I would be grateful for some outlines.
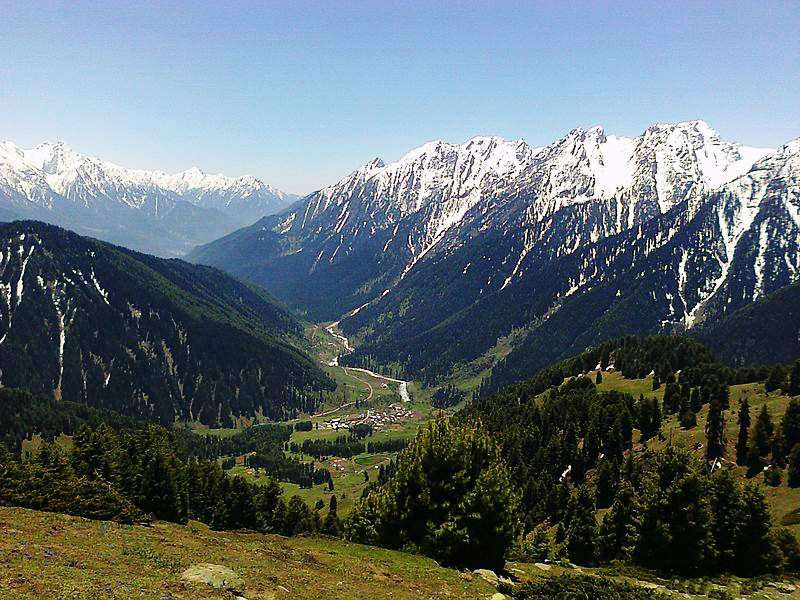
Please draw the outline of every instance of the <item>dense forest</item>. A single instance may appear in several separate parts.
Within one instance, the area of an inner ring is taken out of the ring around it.
[[[0,226],[0,252],[9,257],[0,270],[0,286],[9,291],[7,304],[0,313],[0,365],[3,385],[24,389],[167,424],[177,420],[195,420],[209,425],[232,424],[237,417],[260,414],[273,419],[286,419],[302,410],[311,411],[335,385],[297,345],[303,330],[299,321],[266,292],[240,282],[216,270],[176,260],[159,259],[80,236],[57,227],[33,222],[17,222]]]
[[[140,427],[117,431],[106,425],[96,427],[82,426],[72,438],[72,448],[66,452],[54,443],[44,443],[30,460],[21,462],[5,450],[0,457],[0,504],[18,506],[128,523],[146,521],[154,518],[181,523],[194,519],[207,523],[216,529],[247,529],[291,535],[306,531],[316,531],[321,525],[321,517],[296,496],[286,502],[277,483],[258,485],[249,483],[242,478],[228,476],[217,461],[193,458],[183,459],[178,455],[171,432],[161,426],[150,424]]]
[[[33,434],[37,434],[47,441],[51,441],[60,434],[73,435],[83,424],[95,427],[101,424],[106,424],[115,428],[132,427],[137,422],[132,418],[123,416],[110,410],[94,408],[86,405],[67,401],[57,401],[49,396],[34,394],[27,391],[8,388],[0,388],[0,444],[5,444],[6,448],[16,455],[20,453],[23,441],[31,438]]]
[[[746,398],[739,409],[741,425],[737,457],[725,457],[720,414],[730,407],[729,384],[759,381],[788,394],[800,394],[800,361],[789,367],[733,369],[722,365],[698,342],[678,337],[629,338],[607,343],[545,369],[529,380],[493,394],[481,395],[449,421],[430,426],[399,457],[384,485],[372,486],[344,526],[350,539],[421,551],[449,564],[470,564],[470,557],[492,555],[498,566],[506,555],[525,560],[568,559],[578,564],[593,565],[621,560],[664,572],[688,575],[730,572],[745,576],[800,568],[800,548],[793,534],[772,524],[764,495],[756,482],[743,482],[719,467],[721,458],[748,466],[751,477],[763,472],[766,483],[786,468],[791,485],[800,485],[800,400],[793,399],[779,425],[773,423],[766,408],[749,423]],[[662,420],[673,413],[685,429],[695,427],[695,415],[702,407],[709,407],[703,457],[669,444],[661,451],[649,450],[647,441],[658,436],[663,444]],[[634,379],[652,375],[653,387],[664,387],[664,402],[615,391],[597,391],[597,368],[612,370]],[[490,515],[492,522],[473,530],[469,514]],[[469,504],[485,494],[492,497],[492,508]],[[608,509],[599,526],[596,517],[597,509]],[[505,511],[511,515],[506,523],[498,513]]]

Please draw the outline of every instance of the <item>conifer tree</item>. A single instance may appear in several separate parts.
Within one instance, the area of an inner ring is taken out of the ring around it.
[[[587,486],[581,486],[578,490],[575,500],[573,513],[570,518],[566,538],[566,545],[567,553],[571,561],[578,564],[587,565],[594,564],[596,557],[597,527],[595,516],[595,503],[591,493]]]
[[[794,398],[789,403],[781,421],[781,429],[784,449],[791,450],[796,444],[800,443],[800,399]]]
[[[696,426],[696,415],[691,406],[689,395],[682,393],[680,399],[680,406],[679,415],[681,427],[685,429],[689,429]]]
[[[736,460],[738,465],[743,466],[747,464],[749,443],[748,444],[750,422],[749,403],[746,396],[740,402],[740,406],[738,416],[739,429],[736,448]]]
[[[699,412],[703,404],[701,396],[701,392],[700,388],[696,387],[691,390],[690,397],[690,405],[692,412],[696,413]]]
[[[661,382],[658,373],[655,373],[653,379],[652,386],[652,390],[654,391],[660,389],[661,385]]]
[[[598,508],[608,508],[613,502],[617,486],[619,471],[619,465],[609,460],[604,459],[599,464],[595,470],[597,502]]]
[[[796,444],[793,448],[789,455],[787,479],[789,487],[795,488],[800,486],[800,444]]]
[[[788,377],[786,393],[791,396],[795,396],[800,395],[800,358],[793,365],[790,373]]]
[[[641,515],[637,499],[630,481],[622,481],[610,509],[606,514],[600,527],[598,539],[599,553],[603,561],[618,560],[627,561],[631,559],[638,539]]]
[[[652,405],[651,413],[652,419],[652,424],[651,431],[653,435],[658,434],[659,430],[660,432],[663,417],[661,408],[661,404],[658,399],[655,397],[651,399]]]
[[[765,391],[769,393],[783,388],[786,384],[786,369],[780,365],[772,368],[765,383]]]
[[[665,387],[663,402],[664,406],[664,410],[666,414],[673,414],[678,412],[680,401],[680,388],[675,382],[668,382]]]
[[[742,494],[743,509],[741,521],[738,528],[738,542],[736,572],[746,575],[753,575],[771,570],[779,560],[770,537],[771,520],[768,508],[763,494],[758,486],[749,484],[744,486]]]
[[[748,475],[752,476],[761,471],[764,465],[764,458],[768,456],[771,450],[773,434],[773,424],[766,405],[763,405],[754,425],[749,443],[748,462]]]
[[[652,404],[644,398],[643,394],[641,394],[637,403],[638,415],[637,425],[641,433],[642,439],[648,439],[652,435],[650,432],[652,425]]]
[[[706,427],[706,437],[707,441],[706,448],[706,455],[707,459],[712,460],[723,456],[725,444],[724,433],[725,425],[723,411],[721,406],[719,400],[715,399],[711,401]]]
[[[717,562],[722,570],[729,569],[731,564],[735,561],[739,550],[738,545],[739,525],[742,517],[743,505],[739,485],[731,472],[724,470],[718,470],[713,475],[710,491],[710,499],[714,516],[713,525],[713,533]]]
[[[397,457],[393,474],[383,486],[374,490],[356,506],[345,524],[349,538],[362,542],[361,533],[373,537],[373,542],[392,548],[413,548],[446,564],[462,566],[500,568],[504,563],[505,554],[516,536],[516,510],[518,498],[509,473],[496,444],[479,423],[458,424],[450,420],[439,420],[421,428],[413,442]]]
[[[321,531],[327,535],[338,536],[340,530],[339,519],[337,513],[337,500],[335,495],[332,495],[330,499],[328,512],[322,525]]]

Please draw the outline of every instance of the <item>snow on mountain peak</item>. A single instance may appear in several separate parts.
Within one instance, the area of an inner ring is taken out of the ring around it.
[[[268,186],[253,176],[231,177],[220,174],[210,175],[195,167],[173,174],[158,170],[152,171],[126,168],[105,160],[80,154],[61,141],[46,141],[26,151],[6,141],[0,149],[0,174],[2,186],[0,196],[26,200],[30,204],[53,210],[53,198],[61,196],[87,208],[127,207],[157,214],[183,201],[202,207],[226,211],[238,222],[246,224],[284,207],[293,197]]]

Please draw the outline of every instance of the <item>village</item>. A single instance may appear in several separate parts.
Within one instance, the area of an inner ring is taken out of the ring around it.
[[[329,429],[338,430],[345,429],[349,430],[358,425],[368,425],[372,427],[373,431],[382,431],[388,429],[390,426],[399,424],[410,419],[414,416],[413,412],[399,403],[393,403],[387,407],[380,409],[368,409],[362,413],[332,419],[328,421],[319,423],[319,429]]]

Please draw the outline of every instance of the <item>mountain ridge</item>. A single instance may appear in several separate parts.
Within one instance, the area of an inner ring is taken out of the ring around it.
[[[236,280],[213,268],[197,266],[175,259],[162,259],[86,238],[54,226],[29,221],[0,225],[0,375],[3,386],[23,388],[137,417],[170,422],[177,419],[211,424],[259,414],[279,419],[314,407],[331,383],[314,362],[294,345],[302,336],[302,325],[266,292]]]
[[[698,248],[671,267],[674,303],[658,309],[660,329],[690,329],[704,312],[725,311],[718,303],[708,304],[733,268],[731,254],[764,205],[759,194],[782,179],[781,168],[797,173],[792,142],[774,151],[725,141],[704,121],[652,125],[636,138],[609,136],[602,127],[575,129],[544,148],[482,136],[458,145],[432,141],[387,164],[376,159],[283,212],[191,252],[190,260],[211,264],[263,285],[319,322],[338,320],[343,331],[361,343],[348,360],[355,364],[400,364],[417,377],[440,377],[457,363],[475,360],[509,332],[546,322],[570,298],[616,261],[613,247],[603,250],[609,263],[598,269],[595,255],[606,241],[636,247],[636,235],[652,222],[660,223],[632,260],[647,260],[647,244],[661,246],[685,227],[701,228],[685,238]],[[768,236],[757,236],[769,246],[758,258],[768,266],[756,296],[794,280],[797,271],[781,272],[778,264],[791,249],[768,244]],[[791,212],[796,202],[786,194],[778,218],[758,220],[794,239]],[[716,193],[717,218],[704,208]],[[698,271],[679,286],[687,269]],[[752,168],[766,175],[746,178]],[[624,261],[617,268],[625,272],[633,267]]]
[[[195,167],[173,174],[155,170],[129,169],[108,161],[78,153],[62,142],[43,142],[28,151],[10,142],[0,142],[0,197],[18,216],[34,218],[69,227],[83,233],[148,252],[169,256],[180,255],[194,244],[215,238],[255,221],[265,215],[282,210],[296,200],[296,196],[279,191],[251,175],[236,177],[207,174]]]

